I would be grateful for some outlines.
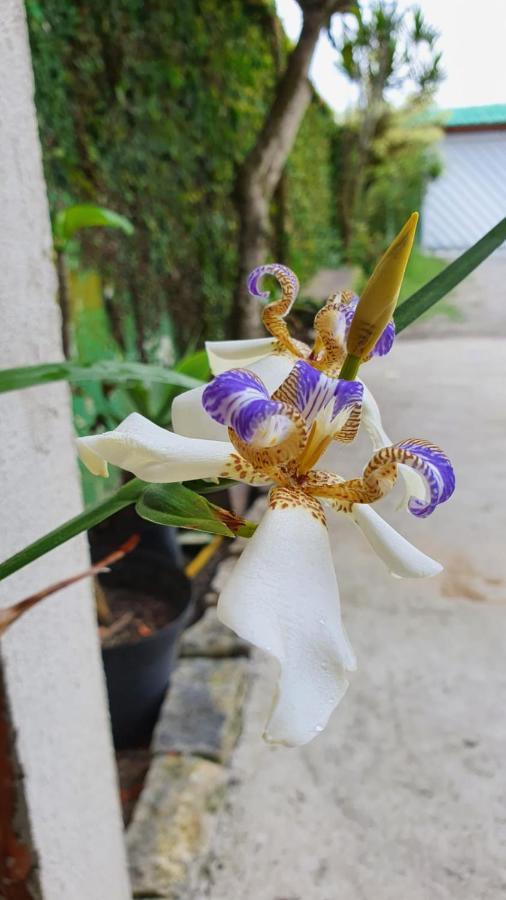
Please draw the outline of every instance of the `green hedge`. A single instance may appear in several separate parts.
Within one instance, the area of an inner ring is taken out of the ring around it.
[[[170,314],[180,348],[207,337],[224,337],[236,270],[236,220],[231,197],[235,168],[249,150],[273,93],[277,53],[286,54],[285,41],[279,49],[279,27],[271,0],[87,0],[26,0],[36,85],[36,102],[52,213],[71,202],[98,202],[128,216],[137,228],[131,239],[104,230],[83,238],[82,263],[99,269],[104,277],[109,309],[115,322],[135,321],[138,356],[153,343],[161,321]],[[337,260],[337,242],[329,174],[331,134],[335,126],[327,109],[315,98],[287,167],[281,238],[273,244],[273,254],[280,243],[303,278]]]

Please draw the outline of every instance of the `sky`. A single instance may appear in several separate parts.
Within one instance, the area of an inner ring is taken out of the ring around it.
[[[440,32],[439,49],[443,52],[442,65],[447,77],[438,90],[435,101],[443,109],[465,106],[506,103],[506,0],[417,0],[427,21]],[[336,54],[326,37],[322,35],[317,46],[310,76],[321,97],[337,112],[342,112],[355,101],[354,89],[335,67]],[[301,12],[296,0],[276,0],[278,13],[290,38],[296,41],[301,27]],[[413,4],[412,0],[398,0],[398,7],[409,9]],[[338,35],[339,16],[334,16],[334,29]]]

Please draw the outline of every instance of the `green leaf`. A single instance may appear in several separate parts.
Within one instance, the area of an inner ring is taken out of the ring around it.
[[[403,302],[397,309],[394,316],[397,334],[403,330],[444,297],[465,278],[506,239],[506,218],[504,218],[481,239],[424,286]]]
[[[143,518],[158,524],[187,528],[230,537],[240,536],[249,537],[254,533],[256,525],[241,518],[228,511],[214,505],[198,494],[180,484],[151,485],[145,489],[136,504],[136,511]]]
[[[179,372],[189,375],[202,381],[207,381],[211,374],[207,354],[205,350],[201,350],[185,355],[175,364],[174,369]]]
[[[173,385],[188,389],[200,386],[202,381],[191,376],[162,366],[152,365],[135,362],[108,360],[86,366],[73,362],[47,363],[31,366],[0,370],[0,393],[55,381],[66,380],[74,384],[95,381],[123,384],[154,383]]]
[[[128,235],[133,235],[134,227],[127,218],[109,209],[91,204],[76,204],[59,211],[55,218],[54,229],[55,242],[61,246],[66,244],[80,229],[94,227],[108,227],[121,230]]]

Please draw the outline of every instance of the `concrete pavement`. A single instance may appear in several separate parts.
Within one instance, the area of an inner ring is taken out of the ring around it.
[[[358,532],[340,520],[331,525],[336,567],[341,589],[345,623],[360,664],[349,691],[325,733],[298,751],[266,746],[259,739],[271,699],[271,662],[256,657],[257,676],[246,709],[246,727],[233,763],[234,786],[216,832],[211,865],[198,894],[199,900],[474,900],[495,900],[506,896],[506,562],[505,421],[506,399],[506,338],[467,338],[447,340],[400,340],[390,357],[364,366],[363,376],[380,404],[386,428],[393,440],[416,436],[432,439],[449,453],[457,472],[457,495],[423,522],[394,510],[393,497],[383,502],[383,513],[407,537],[443,563],[446,571],[435,579],[419,582],[392,580]],[[345,452],[344,474],[358,473],[369,455],[366,442]]]

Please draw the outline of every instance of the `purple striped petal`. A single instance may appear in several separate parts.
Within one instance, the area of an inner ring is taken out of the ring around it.
[[[204,390],[202,400],[204,408],[209,415],[219,423],[233,428],[242,440],[247,442],[251,441],[260,425],[270,418],[283,413],[283,403],[271,400],[263,382],[253,373],[244,369],[232,369],[216,377]]]
[[[294,299],[298,292],[299,288],[299,283],[297,277],[294,272],[284,265],[274,263],[257,267],[249,274],[247,282],[248,291],[252,296],[264,299],[268,299],[270,295],[270,291],[261,291],[259,287],[259,281],[266,275],[271,275],[276,279],[283,289],[285,288],[284,281],[292,291]]]
[[[362,404],[364,388],[363,382],[357,381],[348,381],[338,380],[335,392],[335,401],[333,411],[333,419],[343,410],[353,406]]]
[[[395,338],[395,325],[392,319],[387,325],[374,347],[368,358],[369,359],[375,356],[383,356],[389,353],[392,348]],[[350,301],[341,307],[341,312],[345,320],[345,338],[347,338],[355,311],[359,300],[359,296],[354,296]]]
[[[426,517],[432,513],[438,504],[445,502],[453,494],[455,487],[455,474],[450,461],[446,455],[439,447],[417,439],[412,439],[394,445],[408,454],[402,461],[416,470],[425,480],[429,494],[428,502],[416,497],[411,497],[408,504],[409,512],[418,517]]]
[[[333,401],[332,420],[345,408],[362,403],[363,385],[358,381],[340,381],[324,374],[305,361],[297,361],[294,366],[289,376],[276,392],[275,397],[295,407],[305,421],[307,426],[311,425],[321,410],[325,408]]]

